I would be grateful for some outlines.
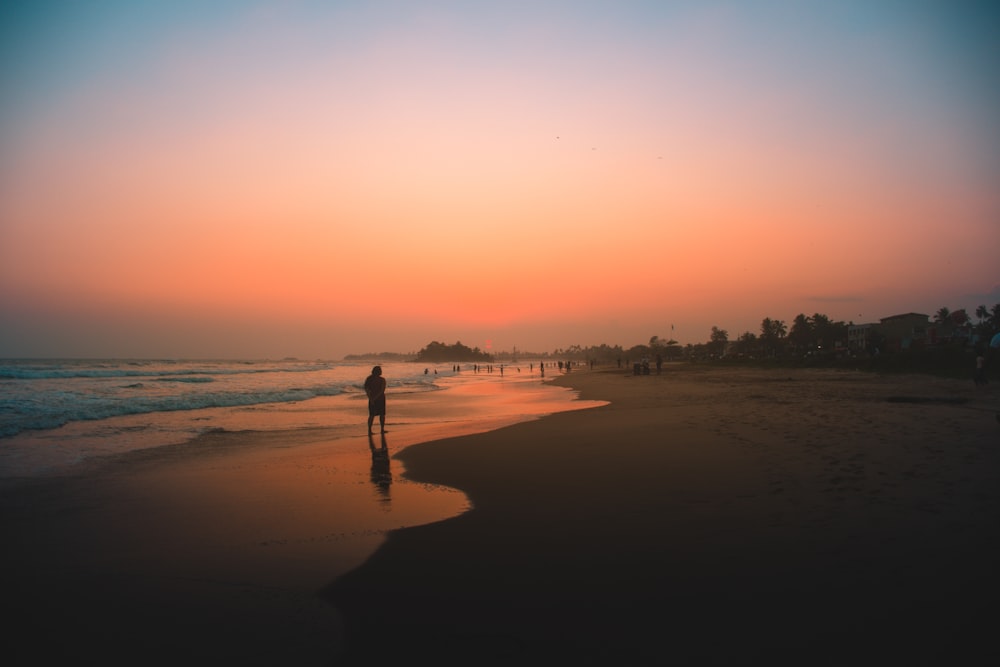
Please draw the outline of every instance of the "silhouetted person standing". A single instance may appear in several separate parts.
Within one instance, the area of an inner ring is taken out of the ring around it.
[[[977,386],[982,386],[989,384],[985,373],[986,361],[985,353],[982,349],[977,349],[976,364],[975,368],[974,381]]]
[[[369,415],[368,420],[368,433],[372,434],[372,428],[375,417],[379,416],[381,433],[385,433],[386,398],[385,399],[386,381],[382,376],[382,370],[380,366],[375,366],[372,370],[371,375],[367,377],[364,383],[365,392],[368,398]]]

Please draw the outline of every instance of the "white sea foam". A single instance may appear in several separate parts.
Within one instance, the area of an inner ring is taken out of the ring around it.
[[[158,361],[72,360],[42,361],[0,360],[0,477],[32,476],[60,470],[86,459],[185,442],[209,430],[337,429],[350,425],[353,430],[365,417],[362,385],[371,368],[371,363],[279,361]],[[411,363],[381,363],[392,394],[434,391],[448,385],[486,379],[486,374],[477,376],[468,364],[457,374],[450,364],[427,366]]]
[[[359,390],[369,367],[355,364],[292,361],[272,362],[106,361],[57,360],[53,361],[7,361],[0,362],[0,438],[13,436],[28,430],[53,429],[73,422],[106,419],[117,416],[293,402]],[[435,388],[433,380],[423,375],[423,368],[410,364],[394,364],[393,374],[387,374],[392,386],[405,386],[413,390]]]

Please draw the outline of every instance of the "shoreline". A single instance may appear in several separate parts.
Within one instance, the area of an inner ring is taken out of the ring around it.
[[[89,459],[108,460],[135,450],[182,446],[205,432],[280,432],[313,429],[333,439],[351,436],[358,411],[365,412],[359,378],[369,371],[354,366],[335,366],[305,373],[308,398],[288,398],[301,395],[289,383],[289,372],[270,371],[278,374],[270,386],[251,388],[254,375],[239,371],[221,372],[209,382],[172,382],[202,388],[233,381],[233,386],[222,386],[219,401],[221,405],[199,406],[207,401],[201,394],[185,397],[174,387],[175,394],[159,397],[159,403],[132,406],[138,409],[134,413],[126,408],[143,395],[142,382],[121,386],[120,378],[134,379],[129,376],[98,377],[91,383],[86,375],[70,376],[65,384],[44,390],[29,383],[19,400],[25,402],[28,416],[40,412],[37,407],[55,399],[46,391],[84,397],[89,393],[106,398],[96,399],[95,413],[81,407],[88,402],[78,399],[70,401],[64,412],[54,410],[52,427],[14,429],[18,432],[0,437],[0,478],[52,476],[78,470]],[[420,400],[410,400],[421,393],[448,391],[450,396],[461,395],[471,417],[478,417],[483,405],[466,395],[474,390],[469,385],[484,384],[497,391],[500,385],[539,382],[538,372],[495,373],[471,371],[421,374],[414,365],[396,364],[386,368],[389,373],[401,372],[388,389],[398,404],[420,406]],[[403,432],[406,436],[417,426],[422,430],[435,421],[435,415],[412,414]],[[107,416],[97,417],[102,410],[101,400],[107,403],[116,392],[124,392],[112,406],[103,406]],[[285,397],[272,402],[257,402],[268,395]],[[188,368],[180,376],[203,372],[197,368]],[[163,378],[162,371],[152,370],[150,377]],[[464,420],[460,413],[449,420],[453,423]]]
[[[592,664],[829,664],[833,665],[966,664],[991,654],[998,580],[994,559],[1000,545],[1000,439],[992,394],[979,392],[968,382],[921,376],[886,377],[847,371],[687,368],[636,378],[617,370],[572,373],[553,382],[575,388],[582,398],[611,400],[610,405],[480,434],[413,446],[400,455],[410,478],[456,487],[468,495],[476,509],[443,522],[396,531],[364,565],[334,582],[323,595],[344,614],[347,648],[342,664],[365,664],[376,646],[381,657],[503,664],[550,658]]]
[[[392,530],[460,514],[468,508],[468,499],[455,489],[403,479],[399,463],[374,456],[384,443],[393,455],[415,442],[495,428],[559,409],[579,409],[572,392],[512,380],[464,383],[441,392],[393,393],[385,441],[365,436],[365,404],[359,397],[341,399],[358,416],[354,428],[206,432],[189,442],[100,458],[60,475],[5,479],[0,486],[0,524],[8,544],[1,584],[13,642],[13,664],[33,664],[92,656],[154,664],[211,664],[326,664],[342,650],[341,620],[336,610],[319,598],[318,591],[340,575],[362,564]]]
[[[602,400],[601,406],[470,426],[464,433],[448,420],[469,413],[465,398],[448,401],[441,428],[402,416],[426,414],[429,396],[412,394],[389,420],[392,512],[417,512],[432,497],[436,519],[392,521],[377,532],[345,535],[327,517],[356,510],[329,495],[329,474],[340,475],[377,508],[385,499],[369,458],[363,420],[344,446],[310,440],[318,433],[259,433],[261,447],[239,450],[240,432],[216,433],[216,455],[150,456],[88,476],[52,480],[21,496],[1,486],[4,533],[12,545],[4,572],[5,609],[13,614],[14,665],[98,655],[158,664],[191,663],[354,665],[397,659],[506,664],[555,659],[585,663],[816,664],[961,663],[988,648],[997,616],[992,607],[1000,586],[993,562],[1000,546],[1000,433],[993,415],[996,397],[960,381],[917,376],[887,378],[859,372],[666,366],[662,376],[633,376],[620,369],[579,370],[545,380],[577,395],[577,408]],[[477,398],[535,410],[534,402],[499,386]],[[355,556],[343,557],[344,539],[360,542]]]

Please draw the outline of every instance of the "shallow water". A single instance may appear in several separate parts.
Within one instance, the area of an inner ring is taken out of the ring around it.
[[[273,362],[0,361],[0,478],[63,474],[92,459],[184,443],[213,430],[274,432],[326,429],[325,437],[332,440],[353,436],[368,415],[361,385],[371,368],[370,364],[286,361]],[[509,366],[502,375],[499,370],[476,372],[467,364],[457,373],[452,365],[424,366],[411,363],[382,364],[389,384],[390,426],[412,436],[412,427],[438,425],[444,433],[455,423],[519,417],[525,410],[559,410],[552,406],[572,400],[564,391],[542,385],[538,368]],[[451,392],[423,403],[422,413],[405,412],[415,396],[481,384],[480,401]],[[525,408],[503,397],[516,386],[523,390],[529,384],[538,385],[530,397],[520,391],[533,405]],[[396,440],[395,446],[413,443]]]
[[[71,422],[60,428],[27,432],[3,440],[5,484],[21,481],[72,480],[86,494],[63,502],[74,512],[75,530],[124,544],[94,556],[102,562],[119,552],[129,555],[119,562],[104,562],[103,568],[142,575],[164,568],[180,576],[214,582],[298,580],[305,589],[322,585],[362,563],[394,529],[438,521],[468,510],[468,498],[458,490],[411,482],[394,454],[412,444],[491,430],[556,412],[586,408],[601,403],[576,400],[576,392],[545,383],[536,369],[506,369],[505,374],[469,372],[433,378],[433,390],[389,383],[386,434],[367,435],[367,403],[362,393],[348,392],[301,401],[120,416],[99,420]]]

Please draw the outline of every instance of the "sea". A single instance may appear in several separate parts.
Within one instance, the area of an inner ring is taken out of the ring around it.
[[[253,360],[0,359],[0,478],[34,477],[64,473],[85,462],[98,458],[192,441],[201,434],[213,431],[250,431],[326,429],[334,440],[342,433],[356,435],[368,417],[362,384],[376,362],[382,366],[390,397],[440,391],[463,385],[496,382],[512,387],[522,383],[552,407],[539,410],[555,412],[575,398],[568,390],[543,385],[537,363],[490,365],[359,361]],[[466,419],[518,420],[524,401],[496,401],[485,398],[488,410],[481,407],[467,412]],[[424,420],[435,420],[433,409]]]
[[[557,412],[593,407],[604,402],[581,400],[573,390],[552,384],[536,363],[491,365],[378,362],[388,383],[386,434],[367,432],[368,409],[363,384],[376,361],[264,360],[0,359],[0,509],[5,533],[16,546],[2,590],[15,590],[15,607],[40,610],[34,620],[102,647],[117,647],[122,627],[134,645],[153,646],[167,633],[173,641],[244,664],[259,664],[263,654],[281,664],[297,653],[335,655],[343,638],[343,617],[317,593],[370,558],[395,530],[443,521],[475,508],[464,490],[408,478],[400,452],[412,445],[497,429]],[[87,599],[84,610],[65,601]]]

